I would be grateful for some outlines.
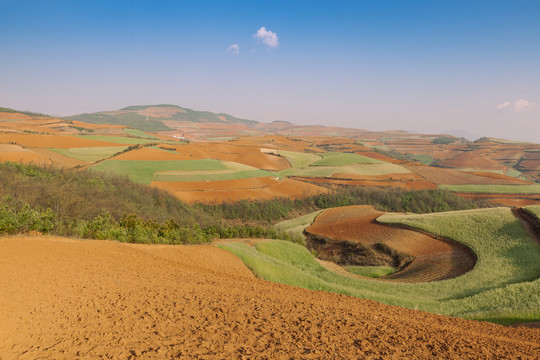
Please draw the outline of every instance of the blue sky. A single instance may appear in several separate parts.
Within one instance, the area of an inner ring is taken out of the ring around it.
[[[114,109],[136,104],[170,103],[195,109],[229,113],[241,117],[267,122],[282,120],[300,124],[322,124],[378,130],[400,129],[430,133],[460,130],[479,136],[491,136],[540,142],[540,1],[270,1],[55,1],[0,0],[0,106],[63,115]]]

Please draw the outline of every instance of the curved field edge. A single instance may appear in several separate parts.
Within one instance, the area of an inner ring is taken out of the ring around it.
[[[518,185],[495,185],[491,184],[477,185],[471,184],[469,185],[438,185],[441,189],[454,192],[469,193],[477,193],[481,194],[485,193],[490,194],[540,194],[540,184]]]
[[[244,244],[223,244],[219,246],[237,255],[259,278],[267,280],[310,289],[334,292],[370,299],[383,303],[440,314],[471,319],[491,321],[503,324],[524,321],[540,321],[540,249],[529,237],[508,208],[496,208],[421,215],[409,215],[387,214],[380,218],[380,222],[412,226],[440,236],[449,237],[470,247],[478,256],[478,263],[473,270],[457,278],[436,282],[416,284],[396,283],[367,279],[353,279],[333,273],[322,267],[305,247],[281,241],[262,241],[251,247]]]

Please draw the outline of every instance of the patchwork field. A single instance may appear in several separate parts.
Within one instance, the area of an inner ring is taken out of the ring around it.
[[[16,237],[0,239],[0,288],[0,312],[4,315],[0,325],[0,357],[8,359],[57,357],[76,358],[261,358],[331,358],[339,354],[339,358],[388,357],[411,358],[510,358],[535,359],[540,346],[537,329],[503,327],[488,323],[469,321],[379,304],[372,301],[320,291],[315,292],[256,279],[237,257],[211,245],[187,246],[162,246],[134,245],[105,241],[84,241],[50,237]]]
[[[391,227],[377,223],[376,219],[384,213],[367,206],[348,207],[329,209],[317,216],[315,222],[305,230],[308,236],[307,244],[308,248],[313,247],[310,237],[322,237],[327,239],[324,245],[317,243],[319,258],[326,260],[330,259],[345,266],[357,265],[390,266],[406,266],[399,271],[384,278],[408,282],[422,282],[435,281],[453,278],[461,275],[471,270],[476,265],[476,257],[470,249],[450,240],[437,239],[411,230]],[[394,250],[399,253],[412,256],[403,265],[390,250]],[[360,244],[360,248],[350,248],[350,244]],[[383,244],[387,247],[381,248],[378,244]],[[355,260],[361,262],[356,265]],[[357,254],[363,251],[367,253]]]
[[[260,242],[251,247],[244,244],[228,244],[220,246],[238,255],[258,277],[271,281],[318,290],[334,292],[376,300],[383,303],[465,318],[487,320],[506,324],[516,322],[540,321],[540,248],[528,235],[508,208],[487,209],[418,215],[386,214],[376,219],[380,222],[414,227],[435,235],[454,240],[471,249],[477,256],[476,266],[465,274],[448,280],[409,284],[405,283],[352,278],[329,271],[320,265],[306,248],[295,244],[275,241]],[[414,246],[412,240],[408,246]],[[343,228],[335,228],[339,232]]]

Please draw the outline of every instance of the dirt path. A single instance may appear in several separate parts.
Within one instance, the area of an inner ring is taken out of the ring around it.
[[[134,245],[106,241],[84,241],[50,237],[14,237],[0,239],[0,359],[74,358],[139,359],[292,359],[412,359],[514,358],[534,359],[540,351],[540,329],[513,328],[440,316],[379,304],[375,302],[346,296],[285,286],[256,279],[237,257],[211,245],[189,246]]]

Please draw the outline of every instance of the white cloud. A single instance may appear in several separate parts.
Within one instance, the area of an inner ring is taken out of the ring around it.
[[[514,102],[514,107],[515,111],[525,111],[532,106],[532,103],[524,99],[520,99]]]
[[[230,54],[238,55],[240,50],[239,49],[239,45],[237,44],[232,44],[227,48],[227,52],[232,53]]]
[[[525,112],[533,109],[533,108],[535,104],[525,99],[521,99],[511,102],[505,101],[507,102],[502,103],[497,106],[497,110],[510,109],[511,109],[516,112]]]
[[[503,103],[502,103],[497,106],[497,110],[501,110],[508,107],[509,105],[510,107],[510,102],[505,102]]]
[[[276,33],[273,32],[266,29],[266,27],[261,27],[253,37],[260,40],[262,43],[270,47],[271,48],[277,48],[279,44],[279,41]]]

